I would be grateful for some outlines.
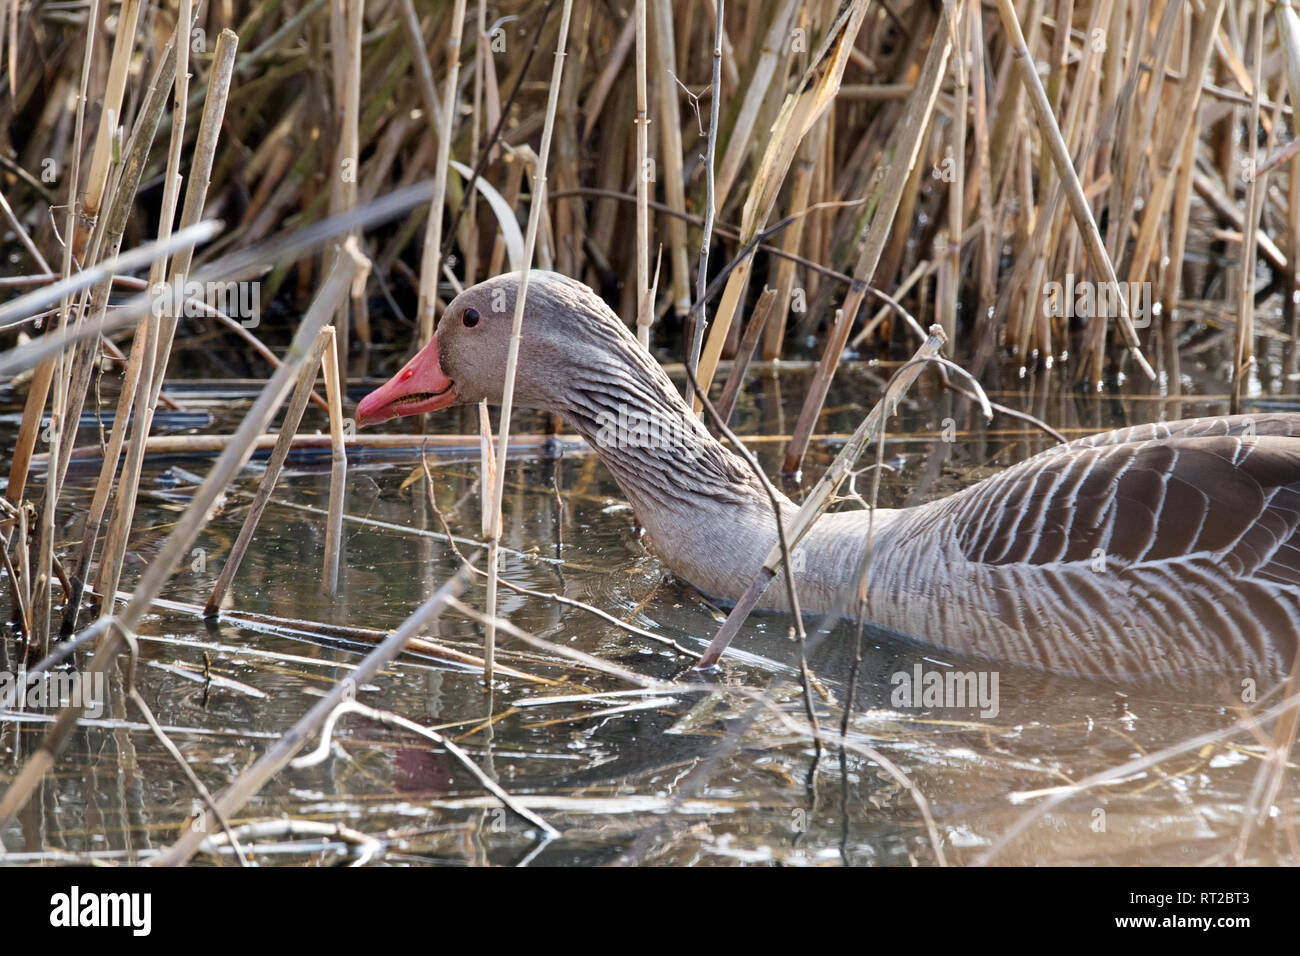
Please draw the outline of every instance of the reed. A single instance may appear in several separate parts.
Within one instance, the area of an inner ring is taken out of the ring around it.
[[[98,668],[122,651],[120,594],[135,617],[162,588],[161,570],[133,585],[127,554],[142,525],[135,505],[154,459],[176,453],[215,456],[212,481],[185,516],[165,559],[206,526],[207,509],[254,449],[271,457],[207,611],[239,605],[236,571],[291,451],[331,449],[330,507],[303,512],[325,529],[324,591],[340,582],[349,454],[479,456],[488,585],[482,665],[490,686],[498,627],[498,585],[532,601],[547,596],[498,579],[509,452],[538,454],[547,437],[511,433],[512,396],[495,428],[483,407],[474,435],[350,435],[348,379],[389,374],[406,357],[408,340],[428,341],[445,294],[509,268],[525,272],[509,362],[515,367],[529,269],[553,265],[598,289],[670,371],[693,370],[724,426],[753,376],[813,365],[791,433],[753,437],[800,470],[846,349],[887,362],[913,354],[916,320],[942,325],[946,355],[991,387],[1050,369],[1087,389],[1179,397],[1191,340],[1232,353],[1231,407],[1247,408],[1253,378],[1288,395],[1300,390],[1300,154],[1294,116],[1300,93],[1300,19],[1291,3],[1156,0],[736,1],[599,3],[441,0],[313,0],[39,5],[0,0],[0,252],[12,266],[0,282],[0,375],[21,395],[22,419],[7,450],[0,561],[15,622],[41,655],[61,614],[64,631],[99,643]],[[214,341],[234,345],[232,364],[271,378],[247,430],[159,436],[152,419],[183,366]],[[1096,284],[1147,284],[1158,310],[1144,328],[1127,298],[1114,311],[1068,317],[1048,311],[1048,288],[1069,278]],[[256,328],[188,291],[155,311],[153,289],[190,280],[256,283],[267,305]],[[71,726],[63,717],[0,805],[9,814],[30,795]],[[1257,812],[1277,801],[1285,741],[1273,738],[1250,804]],[[305,312],[314,324],[327,306],[334,331],[287,348]],[[64,486],[74,462],[95,462],[84,501]],[[83,411],[116,410],[99,441],[79,431]],[[309,401],[328,416],[329,435],[299,434]],[[1277,725],[1294,737],[1295,711]]]

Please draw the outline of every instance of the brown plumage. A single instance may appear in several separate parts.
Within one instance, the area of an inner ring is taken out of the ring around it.
[[[937,646],[1060,673],[1119,679],[1211,670],[1228,677],[1275,677],[1290,667],[1300,630],[1300,415],[1274,414],[1190,420],[1120,429],[1052,449],[947,498],[910,509],[842,512],[823,516],[798,549],[795,565],[801,603],[810,612],[842,609],[869,546],[867,613],[881,627]],[[586,437],[627,496],[656,551],[673,571],[717,599],[734,600],[742,592],[777,539],[769,500],[747,465],[709,435],[691,413],[661,368],[598,297],[583,285],[552,272],[530,275],[515,393],[515,403],[558,413]],[[357,408],[360,424],[481,399],[500,402],[517,279],[512,273],[468,288],[450,304],[433,343]],[[784,589],[769,587],[761,606],[783,607]],[[782,497],[781,509],[788,520],[796,506]]]

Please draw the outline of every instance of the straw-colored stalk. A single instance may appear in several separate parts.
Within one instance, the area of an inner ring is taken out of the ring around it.
[[[837,490],[853,468],[863,451],[873,440],[928,360],[938,355],[943,345],[943,330],[937,325],[929,329],[929,336],[906,365],[898,372],[887,391],[850,437],[784,530],[785,543],[792,552],[833,501]],[[716,664],[768,585],[784,564],[783,549],[779,541],[770,551],[759,571],[715,635],[696,667],[709,668]],[[941,40],[937,34],[933,43],[937,46]],[[950,42],[945,36],[942,42],[946,45]]]
[[[908,101],[902,124],[894,128],[883,154],[887,166],[876,205],[854,273],[854,280],[836,317],[829,337],[796,424],[783,464],[783,472],[791,475],[798,472],[860,305],[892,232],[903,193],[909,182],[943,82],[952,48],[951,35],[946,29],[935,33],[920,76]]]
[[[1263,182],[1268,174],[1259,174],[1258,137],[1255,131],[1259,129],[1262,79],[1264,0],[1256,0],[1253,30],[1253,69],[1249,123],[1246,195],[1240,251],[1240,274],[1238,286],[1237,316],[1230,411],[1239,414],[1243,380],[1254,361],[1253,348],[1254,326],[1254,299],[1257,244],[1249,239],[1256,234],[1262,209]]]
[[[174,313],[175,299],[169,295],[161,314],[147,319],[153,346],[145,345],[145,362],[150,374],[142,375],[135,404],[135,420],[126,463],[119,481],[110,530],[97,579],[97,591],[106,596],[103,612],[110,614],[125,553],[143,461],[144,443],[148,436],[179,319]],[[183,229],[197,224],[202,216],[219,134],[234,70],[238,39],[232,30],[223,30],[215,45],[206,98],[194,149],[180,222]],[[169,284],[173,290],[183,288],[189,272],[193,254],[193,247],[183,247],[172,259]],[[170,223],[169,209],[174,208],[175,194],[167,196],[166,189],[179,190],[180,180],[176,177],[165,183],[164,214]],[[177,83],[185,78],[178,58]]]
[[[447,74],[442,115],[443,124],[439,134],[435,174],[435,188],[427,219],[421,267],[418,310],[421,347],[433,338],[436,313],[439,276],[441,270],[442,220],[447,191],[447,179],[450,174],[450,147],[456,112],[456,99],[459,83],[461,40],[467,0],[454,0],[450,24],[447,35]]]
[[[347,464],[343,422],[342,393],[342,381],[334,329],[327,328],[322,331],[327,336],[326,350],[322,358],[327,397],[330,407],[331,469],[322,584],[325,595],[332,597],[337,594],[341,555],[343,514],[346,488]],[[362,277],[362,283],[354,281],[351,286],[353,293],[364,282],[364,272],[359,270],[357,275]]]
[[[291,447],[325,355],[325,349],[334,345],[333,329],[329,327],[321,330],[302,364],[288,407],[256,493],[203,611],[205,617],[218,613],[272,493]],[[331,497],[333,494],[333,475],[331,475]]]
[[[477,159],[481,150],[481,143],[486,77],[492,57],[486,21],[486,0],[478,0],[475,35],[471,139],[470,156]],[[472,213],[468,218],[463,271],[465,285],[475,284],[478,272],[479,255],[478,216]],[[465,199],[471,210],[476,210],[478,197],[472,194]]]
[[[140,0],[124,0],[119,11],[117,30],[102,108],[101,120],[97,133],[85,189],[82,196],[82,213],[90,222],[97,218],[108,179],[113,150],[113,142],[119,123],[131,56],[135,44],[137,24],[141,6]],[[97,10],[92,8],[87,24],[88,34],[97,28]],[[79,242],[74,244],[78,254],[84,250],[84,243],[89,234],[83,230],[78,230]],[[189,7],[191,0],[182,0],[182,9]]]
[[[767,223],[797,149],[804,137],[833,101],[869,4],[866,0],[855,0],[843,9],[808,69],[782,107],[755,172],[742,214],[741,245],[747,247]],[[701,390],[707,394],[739,303],[744,293],[752,266],[753,250],[730,273],[699,362],[698,379]],[[691,396],[697,412],[701,407],[697,396]]]
[[[789,212],[791,216],[798,217],[784,232],[781,238],[781,249],[789,255],[797,254],[803,242],[808,218],[802,214],[808,209],[818,158],[825,146],[832,113],[828,113],[814,127],[810,134],[801,145],[794,165]],[[769,361],[780,358],[796,275],[796,263],[790,258],[782,258],[777,267],[775,288],[779,305],[774,316],[767,322],[763,348],[763,358]]]
[[[1040,130],[1051,151],[1058,175],[1066,191],[1066,196],[1093,265],[1112,289],[1120,290],[1118,279],[1112,262],[1106,252],[1089,204],[1085,196],[1067,146],[1056,121],[1036,70],[1011,0],[997,0],[998,10],[1012,47],[1012,51]],[[1155,373],[1143,355],[1126,297],[1121,289],[1118,297],[1120,303],[1119,328],[1125,343],[1139,368],[1150,378],[1154,379]],[[1095,316],[1097,329],[1104,329],[1106,316]]]
[[[799,4],[798,0],[784,0],[776,12],[765,36],[748,83],[717,173],[716,206],[720,212],[725,204],[744,160],[754,146],[763,142],[757,122],[761,107],[774,86],[784,79],[783,72],[777,72],[783,64],[790,46],[790,26]]]
[[[546,172],[563,69],[573,0],[564,0],[539,154],[536,162],[523,261],[520,274],[506,362],[496,459],[497,467],[492,499],[483,505],[493,515],[489,543],[486,612],[490,620],[486,630],[484,681],[490,688],[494,666],[498,563],[502,522],[502,508],[511,416],[529,274],[535,251],[538,230],[546,205]]]
[[[759,297],[745,329],[721,394],[715,408],[723,424],[729,420],[759,339],[771,317],[774,305],[780,296],[777,288],[765,288]]]
[[[661,135],[661,175],[667,206],[683,216],[686,210],[680,111],[676,80],[677,70],[673,18],[670,0],[651,0],[654,21],[654,39],[653,50],[658,88]],[[685,221],[679,216],[668,216],[666,228],[672,267],[673,306],[678,316],[686,316],[690,306],[690,268],[687,245],[687,231]]]
[[[149,338],[150,320],[141,319],[135,332],[121,387],[104,460],[83,531],[82,545],[71,575],[73,590],[65,606],[64,623],[68,631],[75,630],[86,573],[98,535],[125,436],[141,373],[145,346],[153,344]],[[167,99],[167,91],[174,82],[178,53],[177,35],[181,30],[179,24],[157,68],[141,109],[110,209],[105,221],[105,236],[109,258],[116,258],[138,187]],[[91,304],[91,321],[98,322],[104,318],[113,281],[108,279],[97,288]],[[68,442],[58,466],[60,477],[64,474],[73,451],[75,426],[70,429]],[[80,409],[89,382],[74,384],[73,394]],[[175,189],[167,189],[164,208],[174,210]]]
[[[705,172],[705,209],[697,273],[697,291],[695,309],[689,328],[691,337],[686,356],[686,368],[697,373],[702,351],[707,304],[705,297],[708,281],[708,262],[717,207],[715,164],[722,89],[722,71],[725,12],[725,0],[716,0],[717,6],[714,17],[714,35],[712,57],[710,116],[704,160]],[[684,388],[687,400],[694,398],[689,379]]]
[[[955,19],[954,30],[958,38],[955,44],[956,56],[951,59],[956,68],[948,155],[944,159],[952,164],[945,172],[950,178],[947,207],[947,231],[940,234],[945,245],[943,267],[939,273],[943,278],[943,293],[937,303],[940,324],[944,329],[950,352],[955,340],[960,274],[960,257],[964,227],[965,146],[967,135],[969,96],[969,86],[965,58],[970,41],[969,22],[959,5],[945,9],[945,18]],[[1061,0],[1062,7],[1068,5],[1073,0]],[[1058,33],[1062,33],[1061,21],[1058,21]]]
[[[348,0],[344,20],[344,48],[346,52],[342,82],[343,96],[338,162],[335,174],[337,185],[337,207],[331,210],[336,214],[355,208],[357,204],[360,148],[359,135],[362,58],[361,48],[365,6],[364,0]],[[337,331],[335,346],[338,367],[346,380],[352,320],[355,320],[357,337],[366,348],[370,343],[370,327],[363,286],[359,288],[354,284],[350,311],[346,301],[340,308],[335,324]],[[360,241],[359,229],[353,235]]]
[[[79,211],[93,218],[108,177],[108,161],[125,82],[130,51],[134,44],[138,0],[129,0],[122,12],[123,29],[119,32],[110,69],[86,197],[79,207],[78,199],[85,110],[99,4],[98,0],[92,0],[86,33],[74,141],[73,170],[69,185],[62,273],[66,279],[71,273],[74,256],[81,259],[86,237]],[[31,605],[32,638],[42,650],[48,641],[53,569],[53,548],[55,513],[60,492],[57,467],[47,470],[43,505],[38,524],[39,551]],[[61,351],[50,363],[47,374],[38,373],[33,385],[40,385],[35,403],[30,393],[25,413],[32,412],[35,419],[28,439],[33,442],[48,391],[53,383],[49,437],[52,457],[58,461],[66,415],[69,354]],[[71,296],[66,297],[60,302],[58,329],[65,330],[68,324]],[[78,325],[84,318],[84,312],[78,312]],[[16,8],[10,14],[15,20],[18,13]],[[27,548],[25,538],[19,545]]]
[[[649,296],[649,211],[648,204],[650,183],[653,179],[648,152],[648,130],[649,118],[647,73],[646,0],[635,0],[634,16],[636,20],[635,55],[636,93],[636,113],[635,117],[637,160],[636,191],[636,324],[638,341],[648,348],[650,327],[653,319],[653,305]]]

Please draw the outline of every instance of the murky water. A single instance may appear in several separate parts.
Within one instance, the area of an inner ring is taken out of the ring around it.
[[[314,767],[282,771],[231,822],[286,818],[342,825],[381,841],[377,863],[716,864],[933,864],[937,857],[921,806],[927,807],[948,862],[971,863],[1055,789],[1235,721],[1236,688],[1111,685],[1053,679],[1000,665],[996,716],[972,709],[900,708],[892,696],[891,675],[921,669],[992,669],[867,631],[846,748],[814,757],[787,618],[752,617],[715,680],[698,681],[680,654],[574,607],[503,591],[500,608],[520,628],[650,677],[690,683],[681,693],[646,694],[624,681],[501,636],[501,674],[489,699],[474,668],[452,657],[481,653],[482,627],[450,613],[425,633],[433,645],[405,657],[360,692],[362,702],[436,729],[457,742],[513,796],[563,833],[550,843],[492,798],[454,757],[406,732],[354,714],[339,722],[328,759]],[[137,682],[158,719],[203,782],[214,791],[242,771],[358,662],[380,631],[394,627],[460,566],[426,500],[416,455],[360,455],[350,463],[341,596],[332,601],[321,588],[328,456],[293,456],[239,571],[220,622],[206,624],[184,605],[203,605],[247,510],[262,464],[249,465],[164,593],[175,606],[158,608],[142,629]],[[512,459],[507,476],[505,578],[530,588],[567,595],[697,651],[707,644],[722,616],[691,588],[673,579],[634,539],[631,513],[595,456],[570,449],[559,459]],[[1234,848],[1262,747],[1250,735],[1191,751],[1067,800],[996,851],[1003,863],[1188,863],[1220,860]],[[190,785],[127,699],[118,672],[102,719],[84,721],[18,823],[2,835],[11,861],[141,860],[171,843],[198,805]],[[945,494],[1048,446],[1051,439],[1006,416],[985,429],[956,398],[922,382],[893,428],[882,505]],[[1197,395],[1174,401],[1151,395],[1087,396],[1041,374],[991,398],[1040,416],[1071,437],[1101,428],[1226,411],[1214,374],[1190,369]],[[149,462],[123,585],[127,590],[164,539],[211,459],[192,457]],[[796,418],[806,379],[790,369],[758,375],[742,397],[735,421],[746,435],[786,435]],[[837,739],[854,652],[855,630],[843,622],[828,628],[810,658],[820,724]],[[457,536],[478,536],[477,447],[432,458],[437,501]],[[882,371],[859,364],[841,374],[818,432],[850,432],[878,394]],[[334,835],[266,839],[260,863],[333,863],[354,857],[357,847]],[[49,711],[0,718],[0,783],[6,783],[40,742]],[[1264,826],[1252,835],[1244,859],[1268,864],[1293,854],[1283,828]],[[75,464],[68,483],[71,502],[84,506],[99,464]],[[474,433],[472,409],[438,417],[437,432]],[[772,473],[785,443],[768,438],[752,445]],[[815,446],[805,473],[815,479],[838,445]],[[60,521],[61,545],[80,539],[80,516],[71,510]],[[0,448],[11,448],[17,416],[0,419]],[[12,638],[2,641],[0,671],[17,666]],[[881,765],[881,758],[907,775],[923,804]],[[516,431],[542,431],[539,417],[521,412]],[[466,600],[482,607],[483,588],[475,583]],[[235,419],[217,410],[215,432]],[[955,442],[935,441],[946,425]],[[306,428],[322,427],[310,408]]]

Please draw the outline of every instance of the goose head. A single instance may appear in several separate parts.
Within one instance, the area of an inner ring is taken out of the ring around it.
[[[447,307],[433,339],[384,385],[367,395],[356,408],[359,427],[485,399],[491,404],[502,403],[508,352],[520,276],[509,272],[463,290]],[[585,285],[554,272],[530,271],[513,399],[519,406],[559,412],[566,412],[574,383],[572,369],[625,368],[634,374],[666,378],[612,311]]]

